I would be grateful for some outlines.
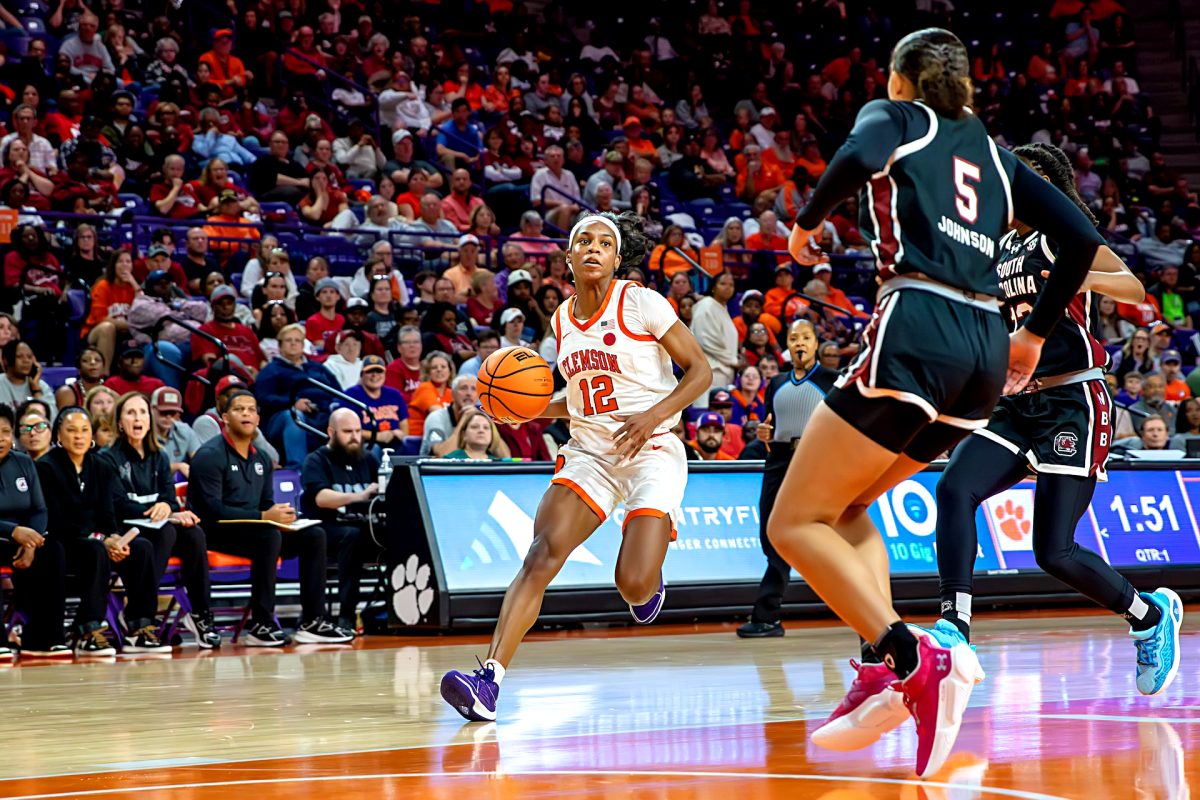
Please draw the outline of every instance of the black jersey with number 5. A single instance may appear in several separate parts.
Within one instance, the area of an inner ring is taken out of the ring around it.
[[[1032,230],[1022,237],[1013,229],[1002,239],[995,271],[1002,294],[1006,317],[1011,331],[1022,325],[1033,307],[1046,281],[1042,273],[1054,267],[1056,248],[1043,234]],[[1083,292],[1073,298],[1061,320],[1046,339],[1034,378],[1042,378],[1106,366],[1108,357],[1103,345],[1091,334],[1098,311],[1093,292]]]
[[[993,267],[998,253],[998,243],[1012,220],[1011,183],[1017,160],[1009,153],[998,149],[977,117],[969,113],[956,120],[941,117],[921,102],[890,102],[888,111],[904,125],[904,136],[885,168],[871,177],[861,197],[860,228],[872,247],[883,278],[917,271],[945,284],[991,296],[999,296]]]

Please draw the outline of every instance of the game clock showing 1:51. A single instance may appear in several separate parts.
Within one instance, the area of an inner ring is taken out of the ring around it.
[[[1193,503],[1185,489],[1186,482],[1195,474],[1165,471],[1111,471],[1108,483],[1098,484],[1090,510],[1101,551],[1110,563],[1119,567],[1158,564],[1200,564],[1200,553],[1193,511]]]

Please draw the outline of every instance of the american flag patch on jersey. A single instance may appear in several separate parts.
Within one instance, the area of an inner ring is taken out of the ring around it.
[[[608,319],[604,319],[606,320],[601,320],[600,324],[600,328],[613,327],[615,324],[614,320]]]

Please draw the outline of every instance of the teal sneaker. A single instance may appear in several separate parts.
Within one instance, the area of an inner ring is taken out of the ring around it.
[[[1176,676],[1179,665],[1179,632],[1183,616],[1182,602],[1174,591],[1161,587],[1151,593],[1140,593],[1141,598],[1159,608],[1161,612],[1161,619],[1155,627],[1144,631],[1129,630],[1137,651],[1136,684],[1140,693],[1147,696],[1159,694],[1168,688]]]

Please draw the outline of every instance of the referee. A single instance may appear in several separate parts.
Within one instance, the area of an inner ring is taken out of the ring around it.
[[[750,620],[736,630],[739,638],[783,637],[784,629],[780,621],[782,600],[790,579],[790,566],[774,549],[767,535],[767,526],[775,500],[788,469],[794,447],[802,435],[811,416],[833,385],[838,373],[817,363],[819,341],[811,321],[801,319],[793,323],[789,330],[787,341],[793,369],[779,374],[770,382],[765,395],[766,420],[758,426],[759,439],[767,443],[767,453],[760,499],[760,540],[768,562]],[[772,419],[777,419],[777,425],[772,427]]]

